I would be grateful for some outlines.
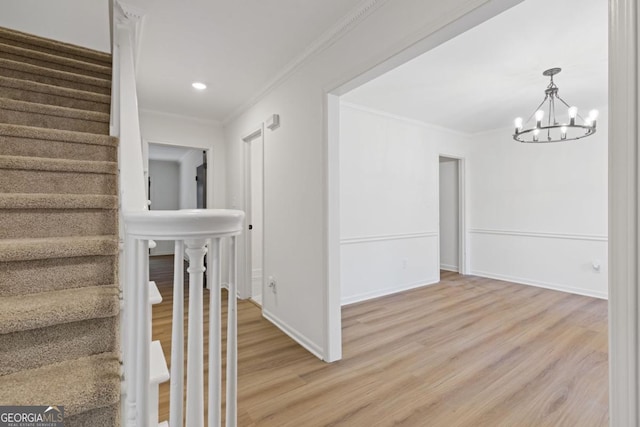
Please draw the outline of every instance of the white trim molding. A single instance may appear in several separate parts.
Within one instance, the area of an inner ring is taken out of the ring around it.
[[[344,306],[389,295],[399,293],[413,289],[419,288],[436,284],[440,282],[439,276],[414,282],[402,284],[384,289],[380,289],[373,291],[350,296],[341,299],[341,304]]]
[[[271,322],[283,332],[319,359],[324,360],[323,351],[321,348],[311,341],[298,331],[280,319],[268,310],[262,305],[262,313],[263,317]]]
[[[498,235],[513,236],[528,237],[543,238],[566,239],[572,240],[595,241],[607,242],[609,238],[605,235],[591,235],[587,234],[565,233],[543,232],[532,231],[514,230],[487,229],[479,228],[472,228],[467,231],[471,234],[479,234]]]
[[[568,293],[598,298],[607,300],[608,296],[606,292],[594,291],[587,290],[566,285],[529,279],[515,276],[506,275],[478,270],[472,270],[471,274],[475,276],[483,277],[503,281],[542,288]]]
[[[423,238],[438,237],[439,233],[434,231],[430,232],[404,233],[382,235],[377,235],[363,236],[342,238],[340,241],[341,245],[357,244],[382,241],[410,239]]]
[[[640,97],[638,81],[639,77],[638,60],[640,43],[638,5],[636,0],[610,0],[609,19],[609,210],[609,302],[610,426],[638,427],[640,423],[639,393],[640,387],[639,315],[640,305],[638,288],[639,274],[638,267],[640,234],[638,209],[640,185],[639,176],[638,124],[640,117],[639,103]]]

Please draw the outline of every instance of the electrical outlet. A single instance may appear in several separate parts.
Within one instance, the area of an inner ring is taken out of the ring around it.
[[[405,271],[406,270],[408,265],[408,261],[407,259],[403,259],[402,263],[402,267]]]
[[[277,283],[274,277],[273,276],[269,276],[268,279],[268,286],[274,294],[275,293],[277,292],[276,287],[277,287]]]

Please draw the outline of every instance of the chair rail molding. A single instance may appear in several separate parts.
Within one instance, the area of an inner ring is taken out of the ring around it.
[[[563,239],[608,242],[608,235],[593,235],[589,234],[567,233],[545,232],[540,231],[518,230],[488,229],[482,228],[470,228],[467,233],[474,234],[501,235],[506,236],[531,237],[538,238]]]
[[[431,231],[427,232],[401,233],[381,235],[369,235],[361,236],[340,238],[340,244],[342,245],[357,244],[382,241],[427,238],[438,237],[439,233],[436,231]]]

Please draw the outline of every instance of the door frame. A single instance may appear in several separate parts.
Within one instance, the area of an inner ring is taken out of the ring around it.
[[[468,274],[469,268],[467,245],[467,233],[466,188],[466,160],[464,156],[455,155],[441,152],[438,155],[438,170],[437,183],[438,205],[438,226],[440,227],[440,211],[439,207],[440,193],[440,158],[445,158],[452,159],[457,163],[458,169],[458,261],[458,273],[462,275]],[[438,269],[440,269],[440,228],[438,230]]]
[[[244,233],[244,261],[243,265],[244,275],[244,281],[238,285],[238,294],[240,298],[247,299],[253,297],[252,286],[253,282],[252,253],[253,246],[252,241],[252,234],[249,230],[249,224],[252,224],[252,199],[251,194],[252,184],[251,157],[252,143],[259,139],[261,143],[260,148],[262,151],[262,178],[261,182],[262,192],[262,214],[263,212],[262,224],[265,224],[264,197],[264,191],[265,187],[264,182],[264,125],[262,122],[259,126],[242,137],[243,145],[244,208],[245,214],[245,229],[248,231]],[[262,229],[262,261],[263,271],[261,280],[262,296],[264,299],[265,289],[265,281],[264,266],[265,256],[264,252],[265,242],[265,236],[264,229]]]

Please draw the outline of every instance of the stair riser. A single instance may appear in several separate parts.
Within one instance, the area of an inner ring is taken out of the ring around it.
[[[45,46],[41,46],[16,39],[7,37],[7,34],[0,34],[0,43],[14,46],[22,48],[59,56],[89,63],[97,65],[111,67],[111,60],[97,58],[97,54],[95,59],[89,54],[83,55],[79,54],[72,49],[68,51],[62,46],[57,46],[54,48],[48,48]]]
[[[53,158],[59,158],[73,160],[83,160],[106,161],[114,162],[117,161],[117,148],[112,146],[76,143],[61,141],[46,140],[12,137],[0,136],[0,155]]]
[[[39,74],[19,69],[0,67],[0,75],[7,77],[32,81],[52,85],[102,94],[109,95],[111,91],[109,87],[97,85],[87,82],[77,81],[64,79],[59,77],[45,74]]]
[[[88,256],[79,257],[10,262],[2,263],[0,270],[0,295],[8,296],[28,294],[89,286],[109,285],[117,282],[116,267],[116,256]]]
[[[5,375],[27,369],[32,369],[74,358],[89,356],[96,354],[115,351],[118,341],[116,316],[102,319],[94,319],[78,322],[56,325],[49,327],[0,335],[0,375]]]
[[[8,169],[4,170],[0,169],[0,192],[11,193],[36,193],[83,194],[95,194],[116,195],[117,183],[116,176],[111,174],[37,171]]]
[[[25,238],[66,237],[70,236],[113,235],[117,233],[117,222],[115,212],[110,210],[84,209],[76,210],[0,210],[0,239]]]
[[[60,71],[70,72],[76,74],[105,79],[111,79],[111,72],[108,70],[102,71],[98,71],[82,67],[82,64],[71,64],[73,65],[58,62],[54,60],[43,59],[26,55],[19,54],[5,50],[4,46],[0,44],[0,58],[7,59],[14,61],[21,62]]]
[[[4,109],[0,109],[0,123],[4,123],[31,126],[54,129],[58,129],[82,132],[86,132],[107,135],[109,134],[109,122],[92,121],[73,118],[49,115],[45,115],[38,113],[10,110]]]
[[[103,113],[110,113],[110,104],[97,102],[93,101],[73,98],[67,96],[57,95],[33,91],[28,91],[18,88],[8,87],[0,85],[0,97],[28,102],[72,108]]]

